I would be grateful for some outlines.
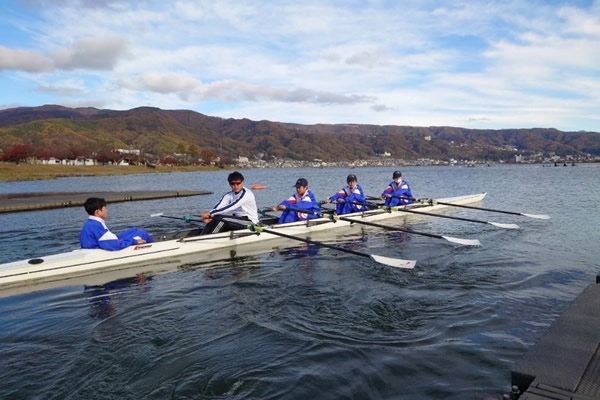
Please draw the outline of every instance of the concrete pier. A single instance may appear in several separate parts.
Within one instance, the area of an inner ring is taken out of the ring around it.
[[[19,212],[67,207],[82,206],[87,198],[92,197],[100,197],[105,199],[109,203],[129,201],[149,200],[165,198],[206,195],[214,193],[210,191],[197,191],[181,190],[179,191],[137,191],[115,192],[49,192],[0,194],[0,213]]]

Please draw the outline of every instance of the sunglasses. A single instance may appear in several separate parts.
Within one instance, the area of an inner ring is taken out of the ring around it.
[[[233,186],[234,185],[240,185],[244,182],[240,181],[235,181],[237,182],[230,182],[229,184]]]

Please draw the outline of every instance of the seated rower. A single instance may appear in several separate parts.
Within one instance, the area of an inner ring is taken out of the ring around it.
[[[308,188],[308,184],[307,180],[303,178],[299,178],[295,184],[296,192],[286,200],[282,202],[277,206],[272,208],[273,211],[283,211],[278,221],[279,224],[317,218],[317,216],[315,215],[289,209],[287,208],[292,208],[316,212],[320,212],[320,208],[312,192]]]
[[[347,176],[347,183],[349,184],[326,200],[327,203],[336,202],[336,213],[339,215],[362,211],[367,209],[367,207],[356,203],[366,203],[366,201],[362,187],[358,183],[356,175],[352,174]]]
[[[244,187],[244,176],[239,172],[235,171],[228,175],[228,182],[232,190],[224,194],[220,201],[209,211],[201,214],[206,225],[201,233],[202,235],[242,229],[249,223],[259,223],[258,213],[254,194],[248,189]],[[236,224],[232,221],[240,221]]]
[[[400,171],[395,171],[393,174],[393,180],[381,194],[380,199],[385,199],[385,206],[395,206],[409,204],[413,203],[412,196],[413,198],[408,182],[404,181]]]
[[[141,229],[133,228],[127,230],[117,235],[111,232],[106,226],[105,221],[108,212],[106,201],[102,198],[89,198],[84,202],[84,207],[89,216],[80,233],[80,243],[82,248],[87,249],[92,249],[119,250],[137,244],[149,243],[153,242],[153,239],[148,233]]]

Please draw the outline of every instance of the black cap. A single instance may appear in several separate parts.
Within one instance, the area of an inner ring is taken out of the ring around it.
[[[295,187],[308,186],[308,184],[307,180],[303,178],[299,178],[294,186]]]
[[[356,175],[352,174],[349,174],[347,177],[347,183],[349,183],[353,181],[357,181],[357,179]]]
[[[393,179],[395,179],[401,177],[402,177],[402,173],[398,170],[394,172],[393,175]]]

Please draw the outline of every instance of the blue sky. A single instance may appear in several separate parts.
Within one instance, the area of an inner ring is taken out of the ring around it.
[[[0,109],[48,104],[116,109],[153,106],[165,109],[190,109],[212,116],[303,123],[364,123],[381,125],[448,126],[491,129],[549,127],[571,131],[581,130],[600,131],[600,0],[540,1],[536,0],[470,1],[399,0],[395,1],[255,1],[233,0],[211,1],[7,0],[0,2]]]

